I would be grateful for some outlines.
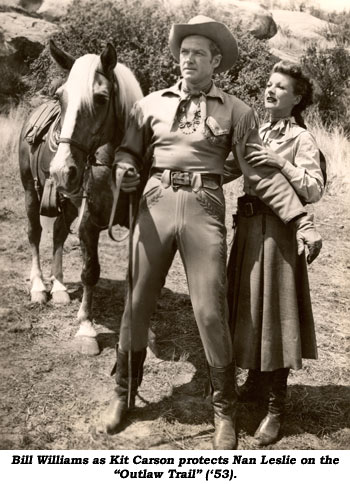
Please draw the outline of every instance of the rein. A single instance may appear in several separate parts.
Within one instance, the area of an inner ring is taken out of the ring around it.
[[[120,243],[124,241],[128,237],[128,233],[124,236],[120,238],[115,238],[113,234],[113,223],[116,212],[117,205],[121,189],[121,186],[124,175],[127,173],[128,169],[124,168],[116,168],[116,179],[115,183],[112,175],[112,179],[113,203],[112,207],[108,227],[108,234],[111,239],[115,242]],[[129,231],[131,231],[131,216],[129,213]]]

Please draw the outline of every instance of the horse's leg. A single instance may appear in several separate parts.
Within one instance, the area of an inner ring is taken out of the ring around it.
[[[84,218],[80,228],[80,241],[83,259],[83,267],[81,275],[83,286],[83,298],[78,313],[78,319],[80,326],[78,331],[75,336],[78,349],[81,353],[87,354],[92,356],[96,355],[100,352],[97,340],[97,333],[92,320],[92,303],[94,286],[97,284],[100,274],[100,266],[98,258],[98,245],[100,229],[92,223],[89,217]]]
[[[40,262],[40,255],[39,250],[42,228],[40,222],[40,218],[39,211],[40,205],[36,191],[33,189],[25,189],[25,204],[28,220],[28,239],[30,244],[32,255],[32,262],[30,275],[31,289],[31,301],[33,302],[42,304],[47,302],[47,297],[46,288],[44,284]]]
[[[52,299],[55,304],[70,304],[70,298],[66,287],[63,282],[63,266],[62,262],[63,256],[63,247],[69,233],[69,229],[71,224],[77,215],[77,208],[70,202],[65,200],[64,212],[59,215],[55,221],[53,233],[53,256],[51,273],[52,289],[51,288]]]

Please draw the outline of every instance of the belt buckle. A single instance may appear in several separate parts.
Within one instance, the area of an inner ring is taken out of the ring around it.
[[[250,217],[254,215],[254,207],[252,202],[246,202],[244,205],[244,210],[243,210],[245,218],[246,217]]]
[[[191,186],[191,178],[190,173],[186,172],[179,172],[173,171],[175,172],[171,172],[171,184],[172,186],[176,191],[179,187],[184,186]]]

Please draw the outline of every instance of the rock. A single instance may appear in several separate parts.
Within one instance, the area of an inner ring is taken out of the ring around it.
[[[316,40],[325,39],[319,32],[327,28],[328,22],[315,17],[305,12],[282,10],[272,10],[271,13],[276,23],[282,32],[284,31],[290,36],[301,39]]]
[[[61,17],[65,16],[69,7],[73,2],[73,0],[60,0],[58,3],[57,0],[44,0],[41,6],[37,12],[45,19],[51,21],[59,20]]]
[[[49,37],[59,30],[57,26],[44,20],[28,16],[15,12],[0,12],[0,61],[3,66],[7,65],[8,67],[16,70],[21,73],[25,73],[27,69],[27,62],[37,58],[40,53],[43,49]]]
[[[222,9],[235,19],[239,20],[243,28],[248,30],[253,36],[259,39],[268,39],[274,36],[277,32],[277,26],[270,12],[254,2],[235,0],[214,0],[220,10]]]
[[[218,11],[218,15],[208,15],[216,19],[231,17],[234,21],[241,24],[243,28],[247,30],[255,37],[259,39],[268,39],[274,36],[278,30],[270,12],[257,4],[249,1],[231,0],[212,0]],[[168,9],[172,11],[177,10],[189,3],[189,0],[163,0]],[[207,4],[206,0],[199,0],[198,12],[207,12]]]
[[[43,2],[43,0],[0,0],[0,6],[2,7],[21,8],[27,11],[28,12],[36,12]]]
[[[275,21],[278,26],[278,33],[268,41],[271,52],[277,57],[281,59],[294,62],[298,62],[308,44],[312,42],[316,41],[325,47],[329,44],[320,32],[326,28],[328,24],[326,21],[317,18],[305,12],[282,10],[272,10],[272,14]]]

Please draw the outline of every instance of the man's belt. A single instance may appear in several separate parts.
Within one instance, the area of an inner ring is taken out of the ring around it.
[[[169,184],[175,189],[188,186],[193,186],[193,178],[195,174],[194,172],[174,171],[170,170],[170,175]],[[221,175],[215,174],[196,174],[197,176],[199,175],[201,179],[203,187],[213,188],[213,181],[217,186],[221,186]],[[151,175],[161,178],[162,174],[164,170],[152,169]]]
[[[245,217],[250,217],[263,214],[275,215],[273,211],[263,202],[257,197],[248,195],[238,198],[238,207],[237,211],[238,215]]]

